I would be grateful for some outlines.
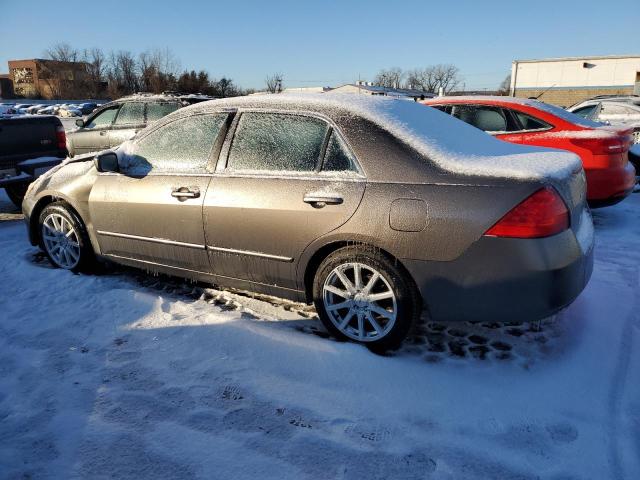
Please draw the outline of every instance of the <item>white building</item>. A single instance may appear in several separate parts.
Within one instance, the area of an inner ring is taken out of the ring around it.
[[[511,95],[519,97],[538,97],[545,102],[567,106],[597,95],[640,94],[640,55],[622,55],[616,56],[571,57],[533,60],[517,60],[512,63],[511,86]]]

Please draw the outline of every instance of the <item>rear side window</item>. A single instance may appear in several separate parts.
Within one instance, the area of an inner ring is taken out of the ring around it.
[[[86,127],[87,128],[104,127],[112,124],[115,117],[118,111],[118,106],[114,106],[114,107],[107,109],[96,115]]]
[[[184,172],[205,172],[212,149],[227,117],[227,113],[216,115],[196,115],[180,119],[165,125],[144,137],[132,146],[123,163],[127,172],[136,175],[143,175],[151,171],[179,173]]]
[[[511,112],[514,114],[520,123],[522,130],[538,130],[552,128],[552,126],[543,121],[533,117],[529,115],[519,111],[512,110]]]
[[[323,166],[322,171],[333,172],[345,172],[349,171],[354,172],[358,171],[354,157],[348,149],[338,134],[334,131],[332,133],[328,143]]]
[[[231,170],[284,171],[314,171],[321,153],[328,127],[324,121],[316,118],[297,115],[247,112],[240,117],[231,147],[228,160],[227,168]]]
[[[157,120],[177,110],[179,106],[175,103],[147,103],[147,121],[152,122]]]
[[[139,124],[144,123],[144,103],[140,102],[131,102],[123,104],[116,118],[115,125],[132,124]]]

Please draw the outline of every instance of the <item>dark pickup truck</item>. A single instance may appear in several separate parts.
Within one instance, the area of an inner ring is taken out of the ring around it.
[[[61,162],[67,155],[65,131],[60,120],[53,116],[18,116],[4,117],[0,116],[0,188],[5,188],[8,196],[15,205],[20,207],[28,186],[32,181],[43,173]]]

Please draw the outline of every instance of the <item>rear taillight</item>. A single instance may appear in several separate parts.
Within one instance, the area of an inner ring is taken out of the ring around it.
[[[626,152],[630,147],[632,139],[630,135],[625,135],[621,136],[616,136],[597,138],[570,138],[571,143],[579,147],[585,148],[598,155],[603,155]]]
[[[67,148],[66,147],[66,137],[64,128],[62,126],[58,126],[56,130],[57,147],[62,150]]]
[[[556,190],[551,187],[545,187],[535,192],[511,210],[486,232],[486,236],[521,238],[539,238],[554,235],[568,229],[570,224],[569,213],[566,205]]]

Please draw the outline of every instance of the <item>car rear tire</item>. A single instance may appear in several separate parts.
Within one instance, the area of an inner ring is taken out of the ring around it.
[[[23,199],[25,197],[28,186],[27,184],[17,184],[15,185],[10,185],[5,188],[7,195],[13,204],[19,208],[21,208]]]
[[[85,272],[93,270],[96,260],[86,229],[82,221],[72,209],[64,202],[49,203],[42,211],[39,217],[39,224],[40,245],[53,266],[76,272]]]
[[[313,290],[314,303],[319,316],[326,329],[337,338],[361,343],[373,351],[381,353],[385,351],[397,349],[418,321],[421,313],[421,300],[414,282],[401,265],[378,250],[366,247],[351,246],[339,249],[330,254],[319,266],[314,279]]]

